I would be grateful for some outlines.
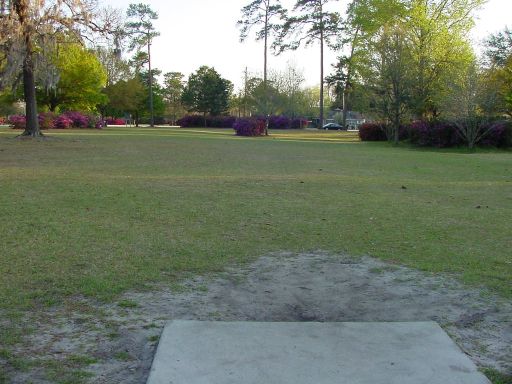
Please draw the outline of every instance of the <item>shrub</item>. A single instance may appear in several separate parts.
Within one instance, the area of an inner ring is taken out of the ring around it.
[[[72,121],[72,127],[77,128],[87,128],[89,124],[88,117],[80,112],[74,111],[69,111],[62,114],[65,116],[70,120]]]
[[[291,125],[291,119],[285,116],[273,116],[275,115],[269,117],[269,129],[289,129]]]
[[[461,139],[455,124],[443,121],[435,121],[431,122],[423,121],[416,121],[407,126],[408,137],[411,143],[420,146],[426,146],[442,148],[457,146],[461,144]]]
[[[236,120],[236,118],[232,116],[206,116],[206,118],[201,115],[187,115],[176,121],[176,124],[184,128],[197,127],[223,128],[232,128]]]
[[[295,118],[291,120],[291,124],[290,128],[293,129],[297,129],[306,128],[308,125],[308,120],[300,118]]]
[[[362,141],[387,141],[386,126],[384,123],[363,123],[359,128],[359,136]]]
[[[207,117],[207,127],[220,128],[232,128],[234,123],[236,122],[236,118],[232,116],[217,116],[215,117]]]
[[[99,116],[93,115],[89,115],[87,116],[88,120],[88,124],[87,128],[92,129],[103,129],[105,125],[105,121]]]
[[[488,129],[487,134],[483,137],[479,144],[486,146],[491,146],[501,148],[508,148],[512,147],[512,122],[508,121],[500,121],[492,123]]]
[[[0,125],[4,125],[7,124],[7,120],[3,117],[0,117]]]
[[[8,117],[8,122],[12,127],[14,129],[25,129],[26,127],[26,117],[22,115],[13,115]]]
[[[66,114],[62,114],[55,119],[54,123],[54,127],[57,129],[68,129],[72,127],[73,123],[73,122]]]
[[[125,120],[120,118],[113,118],[111,117],[106,119],[106,124],[109,125],[126,125]]]
[[[39,125],[41,130],[53,129],[55,126],[55,121],[57,117],[57,115],[51,112],[41,112],[43,113],[39,113],[38,117]]]
[[[194,127],[204,127],[205,125],[205,121],[203,116],[199,115],[187,115],[176,121],[178,122],[175,123],[180,126],[185,128]]]
[[[237,119],[233,126],[233,128],[238,136],[260,136],[264,135],[265,131],[265,121],[260,119],[252,118],[241,118]]]

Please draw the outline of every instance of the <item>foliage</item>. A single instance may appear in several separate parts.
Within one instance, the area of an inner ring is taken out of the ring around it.
[[[508,27],[503,30],[495,34],[492,34],[486,39],[485,44],[486,47],[485,54],[487,61],[487,65],[490,67],[495,66],[499,67],[503,67],[507,65],[507,63],[512,55],[512,31]]]
[[[291,120],[289,117],[280,115],[278,116],[271,116],[269,120],[269,128],[274,129],[286,129],[290,128],[291,124]]]
[[[509,148],[512,147],[512,123],[509,121],[498,121],[494,122],[484,119],[477,119],[473,120],[445,121],[440,120],[434,121],[416,121],[406,126],[405,130],[407,134],[405,138],[412,144],[420,146],[442,148],[455,147],[464,145],[469,146],[468,139],[464,132],[476,129],[478,134],[475,138],[471,148],[477,145],[483,147]]]
[[[79,128],[83,129],[90,128],[94,128],[99,129],[103,127],[103,121],[97,116],[91,114],[87,115],[80,112],[66,112],[60,115],[58,115],[52,112],[43,112],[38,115],[39,126],[41,130],[56,129],[60,129]],[[14,115],[9,118],[9,124],[15,129],[25,129],[26,119],[24,115]]]
[[[197,71],[189,76],[187,83],[183,91],[182,97],[182,101],[189,112],[196,112],[213,115],[220,115],[227,111],[229,107],[229,97],[232,92],[233,85],[230,81],[221,77],[217,71],[213,68],[205,66],[201,66]]]
[[[36,82],[47,88],[51,88],[56,85],[58,77],[51,59],[51,54],[57,39],[64,34],[68,34],[81,37],[90,32],[106,32],[114,21],[112,13],[107,11],[99,14],[96,0],[56,1],[49,2],[24,0],[12,0],[7,3],[9,8],[6,16],[2,18],[0,25],[0,88],[17,82],[21,77],[26,105],[27,126],[23,135],[36,137],[41,135],[37,115],[38,111],[36,97]]]
[[[457,129],[454,123],[439,121],[415,121],[407,127],[408,138],[411,143],[415,145],[422,146],[443,148],[457,146],[462,144],[462,141],[457,131]]]
[[[233,128],[238,136],[261,136],[265,135],[265,120],[253,118],[240,118],[242,119],[237,119],[233,126]]]
[[[396,128],[406,119],[436,119],[440,116],[451,117],[449,108],[453,89],[459,87],[475,58],[469,39],[469,31],[473,23],[473,11],[482,4],[483,0],[456,0],[452,1],[436,0],[397,0],[389,1],[373,0],[363,1],[353,0],[349,5],[340,43],[349,54],[341,57],[335,74],[330,79],[337,92],[339,99],[343,94],[350,99],[355,88],[371,91],[366,95],[360,95],[369,98],[365,112],[372,112],[381,118],[389,119]]]
[[[236,120],[236,118],[232,116],[211,116],[191,115],[187,115],[176,121],[176,124],[184,128],[197,127],[225,128],[232,128]]]
[[[363,123],[359,128],[359,136],[362,141],[387,141],[387,136],[386,132],[387,128],[385,123]]]
[[[307,120],[300,118],[295,118],[291,120],[290,128],[293,129],[301,129],[306,128],[308,124],[308,120]]]
[[[507,28],[505,30],[489,37],[486,42],[486,67],[484,70],[484,80],[486,100],[490,97],[492,101],[489,109],[489,103],[484,103],[484,110],[488,113],[493,113],[497,115],[506,114],[512,117],[512,31]]]
[[[67,129],[71,128],[73,124],[73,120],[66,115],[67,114],[62,114],[55,119],[54,123],[54,127],[57,129]]]
[[[104,112],[105,115],[112,116],[123,116],[126,114],[131,114],[134,118],[138,118],[143,112],[146,106],[147,96],[147,90],[139,76],[137,76],[127,80],[121,80],[116,83],[109,86],[104,91],[108,97],[109,101]]]
[[[268,41],[271,34],[276,33],[280,30],[281,25],[274,23],[274,19],[286,19],[286,11],[281,5],[279,0],[253,0],[249,4],[242,8],[242,19],[238,21],[237,25],[241,27],[240,40],[244,41],[247,37],[250,30],[255,27],[262,27],[256,33],[256,40],[264,40],[264,55],[263,78],[263,97],[260,101],[262,107],[263,115],[267,116],[271,113],[269,109],[271,104],[268,80]],[[268,134],[267,129],[268,122],[267,120],[265,134]]]
[[[107,118],[106,121],[107,125],[113,125],[122,126],[126,125],[126,124],[125,120],[118,118]]]
[[[25,129],[26,127],[26,117],[22,115],[12,115],[11,117],[10,115],[7,121],[8,121],[9,125],[11,125],[13,129]]]
[[[78,128],[87,128],[89,125],[89,118],[85,115],[80,112],[74,111],[68,111],[70,112],[65,112],[63,115],[67,117],[73,123],[71,123],[73,127]]]
[[[102,91],[106,84],[107,78],[106,72],[94,52],[86,49],[82,45],[68,41],[64,41],[62,45],[57,45],[52,59],[59,74],[59,79],[53,89],[44,89],[38,92],[38,101],[40,105],[47,106],[51,112],[71,110],[94,111],[98,105],[106,103],[107,99]]]
[[[41,112],[43,113],[39,113],[38,117],[40,129],[44,130],[53,129],[55,126],[55,121],[57,117],[56,113],[50,112]]]
[[[162,94],[165,105],[166,111],[166,115],[169,116],[172,122],[175,123],[178,118],[184,115],[185,111],[181,101],[183,91],[185,85],[183,80],[184,76],[181,72],[169,72],[164,74],[164,84],[162,88]]]
[[[153,21],[158,20],[158,13],[152,10],[148,4],[138,3],[140,4],[130,4],[127,13],[128,21],[125,25],[126,33],[131,38],[130,45],[130,50],[136,50],[135,56],[140,58],[143,53],[141,49],[145,48],[148,50],[143,54],[147,54],[148,74],[148,104],[150,116],[150,125],[154,126],[154,96],[153,87],[155,74],[152,69],[151,62],[151,48],[152,40],[160,34],[154,29]]]
[[[322,125],[324,118],[324,45],[332,36],[337,34],[339,26],[340,17],[338,13],[327,11],[325,5],[331,0],[297,0],[293,9],[295,14],[291,16],[287,16],[276,41],[273,45],[278,54],[287,50],[296,50],[303,44],[307,46],[317,43],[320,45],[320,71],[319,118]]]

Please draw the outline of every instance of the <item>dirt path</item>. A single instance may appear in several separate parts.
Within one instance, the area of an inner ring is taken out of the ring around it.
[[[476,289],[466,289],[450,278],[430,275],[413,270],[384,263],[370,258],[354,259],[344,256],[333,256],[318,252],[314,254],[290,254],[284,253],[263,257],[244,269],[230,269],[216,276],[195,278],[173,288],[162,288],[147,292],[126,294],[119,305],[96,305],[83,301],[76,303],[81,311],[55,310],[46,314],[37,326],[39,333],[31,337],[29,348],[19,353],[36,358],[52,358],[68,365],[84,356],[93,357],[97,362],[86,366],[85,370],[94,375],[89,381],[96,383],[145,383],[159,335],[165,322],[171,319],[274,321],[437,321],[479,366],[495,368],[506,374],[512,373],[512,306],[510,302]],[[13,383],[47,383],[41,368],[14,372]]]

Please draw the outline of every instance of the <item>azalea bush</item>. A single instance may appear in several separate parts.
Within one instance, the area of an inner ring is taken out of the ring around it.
[[[200,127],[217,128],[232,128],[236,120],[236,118],[232,116],[208,116],[204,117],[203,115],[187,115],[176,121],[176,125],[186,128]]]
[[[456,125],[453,123],[441,121],[434,121],[430,122],[426,121],[416,121],[406,126],[407,134],[407,139],[413,144],[420,146],[425,146],[443,148],[457,146],[463,144],[461,137],[458,132]]]
[[[241,118],[237,119],[233,126],[233,128],[238,136],[261,136],[265,134],[265,121],[261,119],[251,118]]]
[[[51,129],[55,128],[55,121],[57,117],[58,116],[54,113],[50,112],[41,112],[43,113],[39,113],[38,117],[39,125],[40,129],[43,130]]]
[[[359,128],[359,136],[362,141],[387,141],[387,128],[386,124],[382,123],[363,123]]]
[[[54,128],[59,129],[67,129],[72,128],[73,122],[66,114],[62,114],[55,119],[54,124]]]
[[[62,114],[67,118],[72,121],[71,127],[75,128],[88,128],[89,123],[89,119],[88,116],[80,112],[74,111],[69,111]]]
[[[106,119],[106,124],[109,125],[126,125],[126,124],[125,120],[120,118],[115,118],[111,117]]]
[[[9,116],[8,121],[9,125],[14,129],[25,129],[26,127],[26,117],[22,115],[11,115],[13,116]]]

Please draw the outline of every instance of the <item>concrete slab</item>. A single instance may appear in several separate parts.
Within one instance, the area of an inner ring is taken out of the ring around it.
[[[154,384],[361,384],[489,384],[489,382],[437,324],[432,322],[408,323],[272,323],[171,321],[164,329],[147,383]]]

